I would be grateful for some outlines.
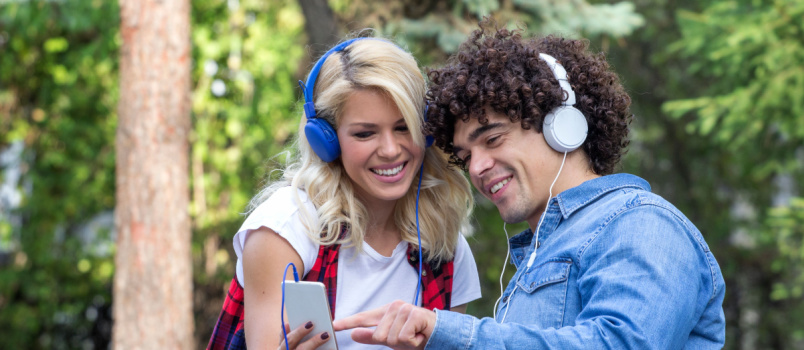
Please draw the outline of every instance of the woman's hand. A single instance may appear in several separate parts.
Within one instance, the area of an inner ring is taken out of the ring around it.
[[[315,336],[300,344],[298,343],[313,330],[313,326],[312,322],[308,322],[304,325],[299,327],[291,332],[289,324],[284,324],[285,332],[287,332],[287,336],[288,344],[290,349],[303,350],[315,349],[330,340],[331,336],[328,332],[324,332],[319,335]],[[284,333],[280,332],[280,337],[282,340],[279,345],[278,350],[287,349],[284,338]]]

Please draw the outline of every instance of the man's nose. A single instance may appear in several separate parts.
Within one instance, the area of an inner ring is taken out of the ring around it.
[[[494,161],[490,154],[481,150],[475,150],[471,152],[471,157],[468,168],[469,175],[472,177],[481,177],[486,172],[493,167]]]

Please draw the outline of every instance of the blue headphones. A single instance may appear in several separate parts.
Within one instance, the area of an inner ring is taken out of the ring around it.
[[[332,125],[325,120],[317,117],[315,106],[313,100],[313,93],[316,81],[320,70],[326,60],[331,54],[345,50],[351,44],[356,41],[366,39],[371,39],[378,40],[373,38],[354,38],[340,43],[325,53],[315,64],[309,74],[306,84],[300,80],[299,85],[302,89],[305,101],[304,106],[304,110],[307,117],[307,122],[304,129],[307,140],[315,153],[325,162],[331,162],[338,158],[341,152],[337,134]],[[432,136],[426,136],[426,148],[433,144]],[[425,108],[425,119],[426,121],[427,106]]]

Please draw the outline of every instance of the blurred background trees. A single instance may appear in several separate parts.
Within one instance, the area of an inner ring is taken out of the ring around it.
[[[302,79],[316,57],[335,40],[368,27],[412,50],[423,66],[440,66],[483,15],[491,15],[504,25],[522,24],[529,33],[552,33],[589,38],[594,49],[605,52],[633,98],[634,138],[622,170],[645,177],[657,192],[678,206],[702,231],[719,262],[726,280],[727,349],[803,349],[804,337],[804,95],[804,2],[789,0],[747,1],[635,0],[631,1],[473,0],[382,2],[363,0],[195,0],[191,10],[192,70],[192,107],[189,158],[195,327],[196,343],[206,344],[234,269],[231,240],[248,200],[286,156],[282,150],[294,140],[299,118],[297,80]],[[0,348],[107,348],[111,338],[111,294],[116,236],[112,216],[115,205],[115,133],[119,95],[120,8],[115,1],[1,0],[0,5],[0,330]],[[468,308],[473,315],[488,316],[499,291],[498,281],[506,246],[497,210],[479,196],[475,216],[477,232],[469,241],[479,263],[484,299]],[[513,235],[524,227],[513,225],[507,231]]]

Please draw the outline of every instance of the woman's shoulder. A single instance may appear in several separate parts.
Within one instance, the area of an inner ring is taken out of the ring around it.
[[[470,246],[466,238],[463,234],[459,233],[457,243],[454,251],[453,258],[453,262],[460,264],[464,264],[468,263],[475,264],[472,251]]]
[[[305,208],[314,210],[314,207],[310,201],[305,191],[300,189],[289,186],[279,188],[254,209],[251,215],[258,213],[261,214],[265,214],[268,212],[289,216],[298,211],[300,207],[304,206]]]
[[[286,186],[278,189],[249,213],[243,225],[244,228],[264,226],[268,227],[276,231],[280,227],[292,221],[300,219],[300,209],[304,209],[308,215],[315,215],[316,211],[314,206],[310,201],[305,191],[290,186]],[[270,225],[265,223],[272,223]]]

